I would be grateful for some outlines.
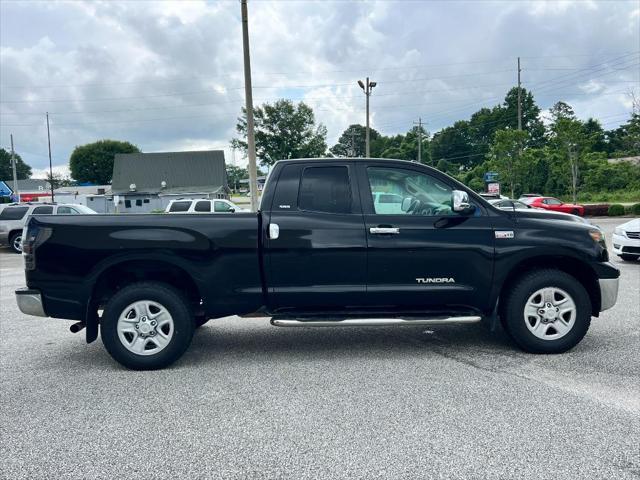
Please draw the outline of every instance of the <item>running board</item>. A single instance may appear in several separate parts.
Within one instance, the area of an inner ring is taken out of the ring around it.
[[[354,326],[366,327],[373,326],[398,326],[427,325],[471,324],[481,322],[481,316],[460,316],[458,317],[445,317],[421,319],[387,318],[368,318],[306,320],[284,319],[272,318],[270,323],[274,326],[285,327],[308,327],[306,326],[319,327]]]

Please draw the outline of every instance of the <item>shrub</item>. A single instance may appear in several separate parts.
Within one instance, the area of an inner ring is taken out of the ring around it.
[[[630,213],[634,215],[640,215],[640,203],[635,203],[637,204],[633,204],[630,209]]]
[[[609,209],[610,205],[605,203],[600,204],[592,204],[584,205],[584,212],[585,216],[607,216],[609,213]]]
[[[608,215],[611,216],[620,216],[625,214],[625,210],[623,205],[619,204],[614,204],[609,207],[608,211]]]

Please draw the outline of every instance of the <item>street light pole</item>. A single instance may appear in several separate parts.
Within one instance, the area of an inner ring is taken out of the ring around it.
[[[369,108],[369,99],[372,89],[378,84],[375,82],[370,82],[369,77],[366,77],[366,83],[364,83],[360,80],[358,80],[358,85],[362,88],[365,93],[366,99],[366,130],[365,143],[366,157],[369,158],[370,156],[370,131]]]
[[[49,118],[48,111],[46,115],[47,130],[48,144],[49,168],[50,166],[50,176],[49,178],[51,190],[51,200],[52,204],[55,200],[54,195],[54,185],[52,169],[52,161],[51,150],[50,137]]]
[[[17,181],[17,177],[16,162],[14,148],[13,135],[10,133],[11,153],[12,172],[13,176],[13,193],[17,198],[17,202],[20,202],[20,195]]]
[[[248,27],[248,12],[246,0],[241,0],[241,9],[243,42],[244,66],[246,108],[247,124],[247,146],[250,196],[251,210],[255,212],[258,208],[257,187],[257,176],[256,155],[254,123],[251,74]]]

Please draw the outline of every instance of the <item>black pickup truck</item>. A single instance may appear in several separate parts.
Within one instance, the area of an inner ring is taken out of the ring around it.
[[[492,325],[499,319],[516,344],[530,353],[560,353],[572,348],[586,335],[592,317],[613,306],[617,297],[619,271],[610,263],[602,232],[596,227],[542,211],[504,211],[495,208],[456,180],[428,166],[406,161],[367,159],[304,159],[277,162],[268,178],[259,213],[166,215],[33,216],[22,238],[27,288],[16,291],[18,306],[26,314],[77,320],[70,330],[86,329],[86,342],[95,341],[100,328],[102,341],[112,357],[125,366],[136,369],[162,368],[177,360],[189,346],[195,329],[207,320],[232,315],[269,315],[274,326],[352,326],[475,323],[485,319]]]

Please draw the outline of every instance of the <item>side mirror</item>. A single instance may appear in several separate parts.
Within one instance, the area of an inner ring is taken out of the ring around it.
[[[466,192],[458,190],[452,190],[452,208],[454,212],[465,213],[469,213],[473,211],[472,205],[470,204],[468,195]]]
[[[401,210],[404,212],[408,212],[411,207],[413,200],[411,197],[404,197],[401,204]]]
[[[235,208],[230,208],[229,211],[231,213],[235,213],[236,209],[235,211]]]

